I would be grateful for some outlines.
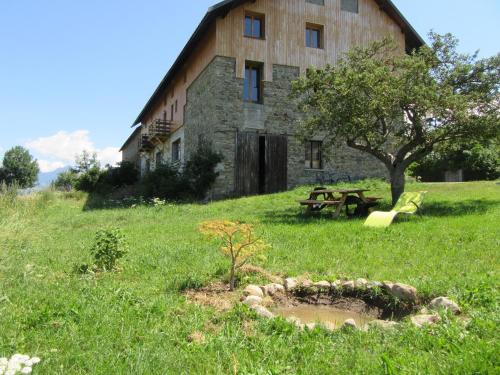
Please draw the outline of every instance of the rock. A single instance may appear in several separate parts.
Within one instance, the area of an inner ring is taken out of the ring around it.
[[[348,328],[357,328],[357,325],[354,319],[347,319],[343,324],[342,328],[343,327]]]
[[[263,286],[262,288],[265,294],[272,296],[276,294],[277,293],[284,292],[285,290],[284,286],[280,284],[274,283]]]
[[[296,288],[298,284],[296,279],[294,278],[288,278],[286,279],[284,284],[285,288],[287,291],[291,291]]]
[[[303,280],[300,284],[300,287],[306,289],[311,288],[314,284],[311,280],[305,279],[307,280]]]
[[[431,301],[430,305],[428,306],[432,309],[437,310],[442,309],[449,310],[455,314],[460,314],[461,311],[459,306],[455,302],[450,299],[446,297],[438,297]]]
[[[339,280],[337,280],[331,283],[331,287],[333,290],[337,290],[341,289],[342,285],[342,282]]]
[[[370,281],[372,282],[368,282],[367,287],[369,289],[378,288],[382,288],[383,286],[383,284],[381,282],[377,281]]]
[[[372,320],[374,321],[370,321],[368,324],[369,327],[377,327],[385,329],[391,329],[396,327],[399,325],[398,323],[393,321],[379,320]]]
[[[386,291],[394,297],[398,298],[398,299],[412,303],[416,303],[417,299],[417,289],[412,286],[405,284],[400,283],[396,283],[384,282],[383,286]]]
[[[421,328],[427,325],[431,325],[437,323],[440,319],[438,315],[435,315],[424,314],[420,315],[416,315],[411,317],[411,322],[417,327]]]
[[[263,299],[260,297],[252,295],[248,296],[247,296],[243,302],[246,305],[251,307],[254,306],[259,305],[262,303]]]
[[[350,291],[355,289],[355,282],[353,281],[347,281],[342,283],[342,288],[346,290]]]
[[[368,281],[367,280],[363,278],[360,278],[356,280],[354,284],[355,284],[355,288],[360,289],[365,289],[367,287],[368,283]]]
[[[327,281],[321,281],[314,283],[313,286],[320,290],[329,290],[331,288],[331,284]]]
[[[256,305],[252,306],[252,308],[257,314],[258,315],[265,318],[270,318],[268,319],[274,318],[274,314],[264,307],[259,305]]]
[[[247,296],[251,296],[264,297],[264,294],[262,290],[259,286],[255,285],[248,285],[244,290],[244,295]]]
[[[296,317],[293,316],[289,317],[285,320],[288,322],[295,325],[297,328],[302,329],[304,328],[304,324],[302,324],[300,320]]]
[[[305,324],[305,327],[310,330],[314,330],[317,326],[317,324],[315,323],[307,323],[309,324]]]

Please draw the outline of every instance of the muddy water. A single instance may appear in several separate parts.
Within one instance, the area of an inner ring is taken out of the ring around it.
[[[358,327],[363,326],[369,322],[376,319],[376,318],[348,311],[341,310],[328,306],[306,305],[299,305],[299,306],[283,308],[277,308],[272,311],[276,314],[288,318],[293,317],[298,319],[302,324],[315,323],[320,323],[328,328],[333,329],[340,328],[347,319],[354,319]]]

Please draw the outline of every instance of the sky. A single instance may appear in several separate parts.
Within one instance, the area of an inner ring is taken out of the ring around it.
[[[6,150],[16,145],[26,146],[38,160],[43,173],[73,163],[76,154],[84,150],[96,152],[102,163],[114,163],[120,160],[119,149],[131,132],[131,125],[199,23],[209,6],[218,0],[193,0],[187,1],[155,0],[0,0],[0,158]],[[500,0],[393,0],[403,14],[425,39],[431,29],[439,33],[451,32],[461,40],[460,51],[471,53],[479,49],[481,58],[500,53]]]

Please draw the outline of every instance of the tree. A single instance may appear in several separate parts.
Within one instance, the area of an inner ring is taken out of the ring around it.
[[[36,185],[39,169],[37,161],[30,155],[28,150],[20,146],[16,146],[6,152],[3,161],[3,166],[0,170],[0,180],[5,181],[8,185],[16,183],[22,188],[30,188]]]
[[[77,176],[75,187],[78,190],[90,193],[95,192],[98,182],[101,177],[102,173],[100,164],[97,158],[96,153],[91,154],[87,151],[84,150],[81,155],[77,155],[76,160],[76,166],[74,170]]]
[[[258,253],[263,251],[270,246],[263,241],[255,236],[252,225],[235,222],[215,220],[202,223],[200,227],[200,232],[204,234],[209,238],[215,238],[219,239],[222,245],[221,250],[225,255],[231,257],[230,280],[230,290],[234,290],[236,279],[236,272],[248,262],[250,258]]]
[[[309,115],[303,123],[303,137],[322,133],[329,142],[345,142],[349,147],[370,154],[382,162],[389,171],[393,204],[397,201],[405,186],[405,171],[411,164],[430,154],[439,143],[474,139],[487,136],[498,136],[500,120],[499,114],[500,100],[500,54],[490,58],[479,60],[476,55],[464,55],[457,52],[458,40],[449,34],[442,36],[430,33],[432,43],[408,54],[401,54],[392,39],[386,39],[375,42],[367,47],[354,48],[341,59],[336,66],[328,66],[324,69],[310,69],[305,76],[293,83],[293,91],[299,103],[299,108]]]

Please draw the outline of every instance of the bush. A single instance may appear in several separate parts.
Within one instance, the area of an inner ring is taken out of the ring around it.
[[[197,150],[187,162],[185,166],[181,171],[177,165],[167,164],[161,165],[146,175],[141,184],[143,195],[147,198],[159,198],[169,200],[181,200],[190,199],[199,200],[205,198],[207,193],[213,185],[218,175],[215,169],[217,165],[222,159],[221,155],[212,151],[210,147],[202,145]]]
[[[68,170],[59,174],[56,179],[52,184],[52,185],[56,190],[68,192],[74,189],[76,186],[78,180],[78,176],[74,170]]]
[[[464,173],[464,178],[466,181],[489,180],[494,180],[500,177],[500,146],[493,141],[484,145],[479,143],[466,144],[446,145],[438,149],[420,161],[411,166],[410,171],[412,176],[421,178],[423,182],[444,181],[444,173],[449,170],[453,171],[462,169]]]
[[[159,166],[153,171],[149,172],[143,179],[141,183],[141,191],[146,198],[157,198],[169,200],[175,200],[186,199],[189,195],[190,191],[189,184],[183,173],[179,171],[178,167],[167,163]]]
[[[111,271],[115,269],[117,260],[123,257],[127,252],[127,245],[121,231],[117,228],[101,230],[96,233],[95,242],[91,249],[91,253],[94,257],[95,266],[98,270],[105,271]]]
[[[215,152],[209,147],[205,145],[201,145],[186,164],[184,172],[185,177],[189,184],[190,193],[194,199],[204,199],[208,192],[215,182],[218,174],[215,170],[216,166],[223,160],[221,154]]]
[[[111,167],[106,171],[105,178],[105,182],[113,187],[117,188],[125,186],[134,185],[139,179],[139,172],[136,168],[134,164],[130,162],[122,162],[115,168]]]

